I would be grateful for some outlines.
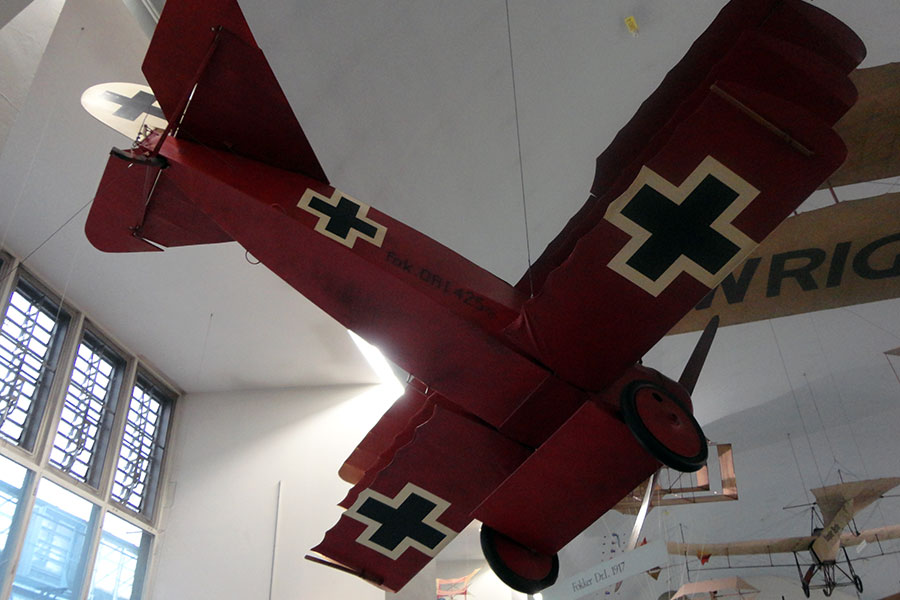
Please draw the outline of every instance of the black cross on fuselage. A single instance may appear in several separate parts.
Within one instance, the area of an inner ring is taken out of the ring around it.
[[[652,236],[626,261],[627,265],[655,282],[682,254],[710,273],[715,274],[740,251],[740,247],[711,227],[712,223],[732,204],[739,194],[714,176],[708,174],[679,206],[649,185],[644,185],[622,209],[621,214],[648,231]]]
[[[391,551],[395,550],[400,543],[409,538],[433,550],[444,540],[446,534],[426,524],[424,520],[437,504],[414,493],[408,496],[399,506],[395,508],[374,498],[368,498],[358,509],[357,513],[381,524],[368,541]]]
[[[160,108],[152,105],[156,100],[155,96],[142,90],[138,92],[130,98],[107,90],[103,94],[104,98],[120,106],[113,114],[117,116],[128,120],[133,121],[145,113],[149,115],[157,117],[161,119],[165,118]]]
[[[351,230],[355,230],[370,238],[375,238],[378,229],[370,223],[365,222],[357,217],[360,206],[342,195],[336,207],[331,204],[317,197],[312,197],[309,202],[309,207],[314,210],[330,218],[325,229],[332,234],[346,240]]]

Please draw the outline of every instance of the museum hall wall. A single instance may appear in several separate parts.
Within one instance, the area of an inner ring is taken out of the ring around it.
[[[337,505],[350,486],[337,477],[337,469],[392,399],[380,386],[188,395],[181,400],[169,474],[169,495],[150,598],[217,598],[222,600],[271,597],[277,599],[319,597],[369,599],[384,598],[384,592],[356,578],[313,563],[302,558],[337,520],[341,512]]]

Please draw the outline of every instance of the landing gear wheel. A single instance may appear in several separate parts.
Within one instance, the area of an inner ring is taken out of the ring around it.
[[[832,594],[834,588],[830,584],[826,584],[826,586],[822,589],[823,593],[826,597],[830,597]]]
[[[863,593],[863,583],[861,579],[858,575],[854,575],[853,578],[853,583],[858,593]]]
[[[511,588],[525,594],[534,594],[550,586],[556,581],[559,571],[558,555],[549,556],[535,552],[503,535],[486,525],[482,525],[480,536],[482,550],[489,565],[499,579]]]
[[[801,582],[801,584],[802,590],[806,598],[810,598],[810,589],[809,585],[805,582]]]
[[[683,472],[694,472],[705,466],[708,456],[708,448],[705,436],[691,413],[681,401],[664,388],[650,381],[634,381],[623,390],[620,401],[624,421],[643,447],[658,460],[667,466]]]

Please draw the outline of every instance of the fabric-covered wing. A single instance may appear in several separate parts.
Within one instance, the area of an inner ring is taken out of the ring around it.
[[[399,590],[473,520],[472,512],[527,456],[530,451],[476,421],[436,405],[432,405],[427,420],[415,430],[412,440],[393,454],[390,464],[361,480],[342,503],[347,509],[338,522],[312,551],[322,558],[310,558],[356,574],[388,590]],[[491,461],[483,461],[484,456],[491,456]]]
[[[518,285],[522,290],[534,286],[538,294],[526,303],[519,319],[506,330],[512,340],[568,381],[590,390],[602,389],[639,358],[831,174],[844,161],[846,149],[832,127],[855,101],[855,91],[846,74],[865,56],[861,42],[850,30],[821,10],[798,0],[733,0],[600,157],[592,197]]]
[[[841,534],[855,515],[878,499],[886,492],[900,484],[900,478],[882,478],[876,479],[843,483],[811,490],[822,512],[824,524],[821,532],[811,548],[820,560],[835,560],[841,543]]]
[[[713,556],[727,556],[746,555],[769,554],[806,551],[815,540],[815,536],[799,536],[801,537],[782,538],[742,541],[723,543],[690,543],[668,542],[667,547],[670,554],[695,556],[702,558]]]
[[[345,461],[339,471],[340,477],[345,481],[354,485],[360,482],[368,471],[372,470],[382,456],[389,456],[396,449],[395,444],[404,444],[410,440],[415,429],[429,417],[433,408],[433,403],[429,403],[426,391],[418,380],[413,380],[407,386],[402,396],[396,400],[364,438]]]
[[[841,509],[848,501],[852,501],[852,512],[851,517],[868,506],[888,491],[900,485],[900,478],[881,478],[843,483],[817,488],[811,490],[821,511],[825,524],[833,521]]]
[[[835,187],[893,177],[900,175],[900,63],[895,62],[854,71],[850,77],[859,92],[859,102],[836,124],[836,129],[848,147],[848,158],[838,171],[829,178],[828,183]]]
[[[181,0],[166,3],[143,65],[143,71],[167,119],[175,122],[187,103],[187,109],[178,126],[177,135],[214,148],[226,150],[284,169],[294,171],[327,183],[327,178],[268,63],[255,41],[236,0]]]

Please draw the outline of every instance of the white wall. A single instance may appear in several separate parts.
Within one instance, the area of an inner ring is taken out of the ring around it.
[[[337,505],[349,488],[336,474],[341,463],[391,401],[379,388],[358,387],[194,395],[181,399],[168,478],[172,489],[167,501],[150,597],[161,600],[175,598],[268,599],[273,553],[278,482],[282,488],[272,599],[315,597],[367,599],[384,599],[384,592],[352,576],[304,560],[303,555],[320,540],[341,514]]]

